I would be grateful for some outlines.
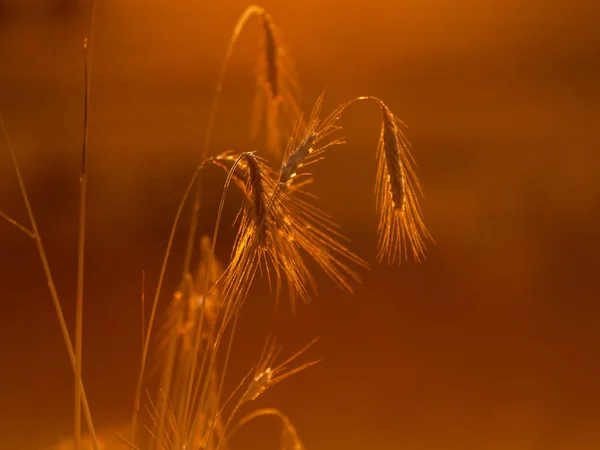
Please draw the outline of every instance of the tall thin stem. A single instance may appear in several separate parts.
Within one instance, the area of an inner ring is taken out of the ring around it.
[[[87,49],[89,40],[85,39],[84,44],[84,79],[85,83],[84,98],[84,118],[83,129],[82,160],[80,178],[80,193],[78,235],[77,289],[76,298],[76,330],[75,337],[76,371],[74,421],[74,437],[76,450],[82,450],[81,429],[81,394],[80,385],[82,376],[83,300],[84,268],[86,210],[88,177],[87,170],[87,152],[88,130],[88,101],[89,97]]]
[[[83,325],[83,297],[84,275],[85,245],[86,213],[88,177],[87,163],[88,159],[88,131],[89,97],[91,78],[91,48],[88,54],[88,40],[91,46],[94,32],[96,9],[96,2],[92,0],[91,20],[88,38],[84,39],[84,107],[82,151],[81,156],[79,218],[78,225],[78,250],[77,273],[76,314],[75,347],[75,359],[76,365],[75,369],[74,418],[74,438],[76,450],[82,450],[81,425],[81,402],[82,392],[80,388],[82,384]]]
[[[7,132],[1,112],[0,114],[0,125],[10,153],[12,163],[17,179],[20,191],[23,198],[32,231],[35,236],[35,242],[39,257],[42,265],[57,317],[62,335],[68,354],[74,374],[78,373],[75,353],[62,308],[52,275],[46,253],[41,238],[37,224],[20,169],[13,146]],[[99,446],[96,435],[86,394],[81,378],[75,380],[81,392],[81,402],[83,407],[83,411],[91,438],[94,450],[99,450]]]

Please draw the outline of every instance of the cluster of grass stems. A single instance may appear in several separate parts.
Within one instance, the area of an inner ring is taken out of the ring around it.
[[[224,385],[239,315],[256,275],[267,276],[277,302],[282,291],[289,299],[293,309],[296,300],[307,302],[317,287],[305,259],[310,256],[340,288],[351,291],[353,283],[359,280],[357,269],[368,265],[346,247],[344,237],[328,215],[313,205],[313,197],[306,190],[312,180],[310,165],[321,162],[331,147],[344,144],[339,120],[349,106],[365,101],[376,104],[383,118],[377,149],[378,169],[375,191],[379,225],[378,260],[396,264],[412,255],[417,262],[424,257],[426,239],[430,239],[418,202],[421,193],[407,139],[402,132],[403,124],[381,99],[368,96],[351,99],[322,118],[323,95],[319,97],[306,120],[300,111],[295,71],[271,16],[260,6],[247,7],[233,31],[219,77],[200,160],[176,212],[147,320],[145,312],[142,330],[143,346],[130,432],[119,437],[133,449],[164,450],[225,450],[239,428],[261,416],[273,416],[281,420],[281,449],[298,450],[304,448],[290,420],[277,408],[258,409],[239,418],[240,413],[268,388],[318,362],[297,362],[315,341],[285,358],[273,338],[268,338],[256,364],[232,393],[224,394]],[[101,444],[96,434],[82,376],[83,291],[87,178],[87,144],[91,54],[87,38],[84,45],[85,100],[80,191],[75,342],[71,337],[16,156],[1,115],[0,121],[29,219],[29,227],[0,212],[1,216],[31,238],[35,242],[75,377],[74,440],[75,450],[84,449],[82,430],[85,423],[93,450],[100,450]],[[211,135],[229,60],[245,24],[254,17],[262,24],[261,47],[257,63],[256,91],[250,135],[256,141],[262,127],[264,147],[278,166],[277,170],[255,152],[223,152],[212,154]],[[192,210],[180,284],[172,297],[163,321],[157,320],[157,310],[174,237],[188,198],[192,196]],[[211,166],[222,169],[226,175],[213,235],[197,239],[202,195],[200,179],[204,169]],[[237,217],[238,233],[233,245],[229,262],[225,265],[216,259],[215,252],[226,195],[232,184],[242,192],[244,200]],[[151,396],[145,389],[152,346],[160,381],[158,391]]]

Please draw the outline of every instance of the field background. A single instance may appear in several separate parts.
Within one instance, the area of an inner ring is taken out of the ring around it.
[[[379,95],[407,125],[424,190],[423,213],[436,242],[425,265],[408,264],[396,269],[376,264],[353,295],[341,293],[323,279],[319,298],[292,317],[287,308],[274,315],[264,284],[257,285],[244,314],[229,386],[253,364],[265,334],[273,329],[290,353],[317,334],[324,339],[312,352],[325,362],[273,389],[257,403],[279,406],[291,416],[309,450],[476,449],[520,450],[597,449],[600,445],[600,291],[598,287],[600,207],[598,123],[600,118],[600,5],[595,1],[440,0],[370,1],[307,0],[262,2],[282,29],[298,69],[307,109],[326,85],[325,110],[358,95]],[[129,416],[140,347],[139,306],[142,270],[147,271],[147,294],[152,294],[173,215],[198,158],[217,74],[233,25],[247,3],[236,0],[98,0],[92,79],[89,146],[90,154],[84,377],[99,428],[120,427]],[[74,316],[78,174],[82,121],[82,43],[90,8],[74,0],[0,0],[0,107],[17,151],[67,313]],[[0,449],[38,449],[71,432],[72,377],[33,243],[9,225],[0,221]],[[375,149],[380,119],[375,107],[364,105],[349,111],[344,121],[348,145],[334,150],[316,172],[320,205],[331,212],[352,240],[351,248],[374,264],[376,219],[374,208]],[[232,61],[215,133],[215,148],[246,150],[258,26],[247,28]],[[4,141],[0,145],[0,209],[24,222],[26,218]],[[267,435],[274,429],[267,420],[246,433],[238,448],[274,449]],[[223,176],[212,170],[203,228],[210,231]],[[179,238],[165,292],[171,292],[177,280],[183,243]],[[226,257],[232,234],[225,226],[218,254]],[[236,198],[232,197],[227,216],[233,216]]]

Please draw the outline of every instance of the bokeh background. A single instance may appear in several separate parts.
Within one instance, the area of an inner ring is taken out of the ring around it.
[[[341,293],[322,276],[320,296],[293,315],[285,307],[275,314],[264,284],[258,283],[246,308],[229,380],[231,387],[254,362],[266,334],[273,331],[290,353],[318,334],[324,338],[310,355],[324,357],[322,364],[277,386],[257,402],[277,406],[290,415],[309,450],[354,449],[600,449],[600,345],[599,232],[600,6],[596,1],[438,0],[369,1],[309,0],[298,2],[265,0],[263,4],[281,27],[300,74],[305,111],[326,86],[325,110],[358,95],[379,95],[407,125],[425,194],[423,209],[434,240],[425,263],[390,267],[375,264],[376,222],[373,194],[379,115],[374,106],[362,105],[348,112],[343,123],[349,145],[335,149],[315,171],[320,205],[332,213],[352,241],[351,248],[373,264],[354,294]],[[98,428],[110,430],[128,421],[139,356],[141,273],[145,270],[147,296],[153,292],[171,222],[181,196],[198,159],[218,70],[234,23],[247,3],[237,0],[98,0],[93,59],[90,120],[90,185],[87,250],[84,375]],[[82,44],[90,20],[89,2],[73,0],[2,0],[0,10],[0,107],[18,155],[68,317],[73,322],[75,279],[79,155],[82,132],[83,73]],[[39,449],[72,432],[72,376],[33,242],[9,225],[0,221],[0,449]],[[217,120],[215,149],[248,149],[248,116],[254,91],[253,71],[259,28],[251,22],[234,55]],[[26,217],[4,141],[0,145],[0,209],[25,223]],[[239,448],[275,448],[276,425],[266,420],[246,432]],[[203,230],[210,231],[223,177],[217,172],[208,174]],[[162,303],[178,281],[184,232],[178,237]],[[225,260],[233,233],[224,228],[218,254]],[[235,197],[226,213],[233,218]]]

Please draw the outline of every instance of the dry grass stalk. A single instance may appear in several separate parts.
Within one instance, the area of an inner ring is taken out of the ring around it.
[[[188,274],[180,288],[175,294],[166,316],[168,320],[163,329],[162,354],[159,360],[162,364],[162,379],[160,391],[164,398],[159,405],[156,423],[152,433],[155,437],[154,444],[159,446],[166,439],[176,447],[186,441],[190,425],[190,412],[195,406],[195,401],[202,376],[210,376],[211,380],[208,389],[208,399],[200,415],[211,417],[219,407],[216,401],[216,367],[209,375],[205,371],[205,363],[198,371],[197,362],[200,357],[206,361],[217,331],[217,317],[222,304],[220,292],[216,284],[223,272],[222,265],[215,259],[210,239],[204,235],[200,241],[200,261],[194,275]],[[173,412],[173,427],[164,427],[169,417],[169,407]]]
[[[88,55],[88,40],[85,38],[83,47],[84,53],[84,118],[83,129],[82,160],[80,176],[80,196],[78,224],[78,250],[77,273],[76,314],[75,348],[76,360],[76,370],[75,377],[79,381],[75,383],[74,408],[74,432],[75,450],[82,450],[81,425],[81,391],[78,386],[81,384],[82,370],[82,349],[83,319],[83,294],[84,272],[85,240],[86,217],[87,187],[88,180],[87,171],[88,150],[87,146],[88,140],[89,88]]]
[[[201,163],[196,169],[183,195],[174,218],[164,255],[158,280],[156,289],[150,310],[142,351],[140,368],[137,381],[134,402],[131,426],[131,442],[136,443],[136,437],[138,429],[138,420],[143,384],[146,373],[146,368],[152,335],[155,323],[158,306],[158,302],[161,294],[166,271],[172,248],[176,230],[185,204],[202,170],[205,166],[205,163]]]
[[[14,226],[24,233],[24,234],[33,239],[37,239],[37,237],[33,232],[16,220],[4,213],[4,212],[0,211],[0,218],[4,219],[6,222]]]
[[[0,126],[11,157],[11,162],[16,175],[19,188],[27,213],[39,258],[42,266],[63,339],[74,374],[77,374],[77,358],[65,318],[52,273],[33,210],[17,159],[15,150],[13,146],[5,125],[1,111],[0,114]],[[74,382],[81,394],[81,402],[83,413],[89,432],[93,450],[98,450],[100,449],[86,393],[82,379],[76,376]],[[22,226],[18,228],[26,229]]]

